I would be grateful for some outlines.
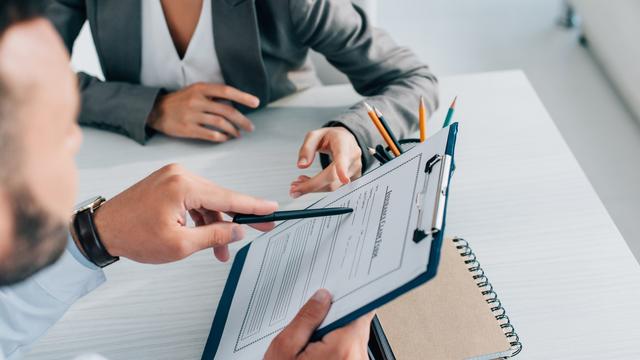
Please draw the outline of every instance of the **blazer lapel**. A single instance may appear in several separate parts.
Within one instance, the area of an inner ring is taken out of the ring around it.
[[[141,63],[141,0],[97,0],[96,5],[96,23],[98,52],[102,54],[105,76],[114,81],[124,81],[137,83],[140,79]]]
[[[214,39],[216,51],[225,81],[229,85],[259,97],[262,106],[266,106],[270,97],[267,77],[262,55],[256,10],[255,0],[212,0],[212,12]],[[240,106],[241,110],[249,110],[241,106]]]

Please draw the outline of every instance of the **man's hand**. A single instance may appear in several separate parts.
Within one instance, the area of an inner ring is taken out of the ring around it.
[[[302,175],[292,182],[290,189],[290,196],[296,198],[307,193],[333,191],[345,184],[361,176],[362,170],[361,151],[355,138],[350,131],[342,127],[329,127],[312,131],[307,134],[299,152],[298,167],[302,169],[308,168],[313,162],[316,152],[328,154],[332,157],[332,163],[319,173],[312,177]]]
[[[270,201],[262,200],[225,189],[186,171],[178,165],[172,164],[162,168],[105,203],[96,212],[94,221],[101,240],[110,254],[114,256],[123,256],[138,262],[149,263],[164,263],[182,259],[197,251],[213,247],[215,256],[222,261],[226,261],[230,258],[227,244],[244,238],[244,230],[240,225],[222,220],[223,213],[231,215],[236,213],[265,215],[276,211],[278,203]],[[264,223],[253,226],[260,230],[267,231],[273,228],[274,223]],[[186,227],[187,211],[196,224],[196,227]]]
[[[370,324],[374,313],[367,314],[344,327],[333,331],[326,335],[318,342],[309,343],[310,336],[322,322],[328,312],[331,305],[331,296],[327,290],[319,289],[303,307],[289,325],[282,330],[273,340],[265,355],[264,360],[285,359],[349,359],[368,360],[367,346],[369,335]]]
[[[235,102],[255,109],[259,104],[259,99],[252,95],[222,84],[197,83],[175,92],[159,97],[147,121],[148,126],[167,135],[178,137],[199,139],[214,142],[223,142],[241,135],[239,129],[247,131],[253,131],[254,127],[250,120],[230,105],[222,102],[226,100]]]

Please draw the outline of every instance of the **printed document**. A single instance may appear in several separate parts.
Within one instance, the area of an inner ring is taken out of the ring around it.
[[[444,154],[448,136],[447,128],[386,164],[372,170],[361,178],[337,190],[314,204],[310,208],[337,207],[351,207],[355,211],[344,215],[285,221],[270,232],[263,234],[251,243],[239,276],[237,283],[216,354],[215,359],[252,359],[261,358],[272,340],[292,319],[304,303],[320,288],[327,288],[333,294],[333,304],[321,328],[378,299],[425,272],[429,261],[430,241],[413,242],[413,234],[421,218],[432,219],[437,181],[425,173],[425,164],[435,154]]]

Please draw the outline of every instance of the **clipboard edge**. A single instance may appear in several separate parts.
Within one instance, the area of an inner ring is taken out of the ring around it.
[[[206,360],[214,359],[219,347],[228,316],[229,312],[244,265],[249,249],[252,243],[250,242],[239,250],[236,254],[221,297],[218,304],[210,331],[203,352],[201,359]]]

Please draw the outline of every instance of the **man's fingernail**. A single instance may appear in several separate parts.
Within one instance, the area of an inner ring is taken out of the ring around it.
[[[249,129],[250,127],[250,131],[254,131],[255,130],[255,126],[252,124],[250,124]]]
[[[241,226],[234,226],[232,229],[232,237],[231,242],[236,242],[242,239],[244,235],[244,231]]]
[[[279,203],[276,201],[269,201],[271,200],[268,201],[269,205],[270,205],[277,208],[278,206],[279,208]]]
[[[313,300],[324,304],[330,302],[331,298],[331,295],[328,290],[324,289],[320,289],[316,291],[312,297]]]
[[[290,192],[290,196],[295,199],[300,197],[303,194],[300,192]]]
[[[258,98],[254,98],[253,105],[254,103],[254,107],[258,107],[260,104],[260,99]]]

